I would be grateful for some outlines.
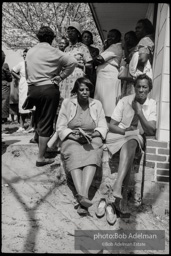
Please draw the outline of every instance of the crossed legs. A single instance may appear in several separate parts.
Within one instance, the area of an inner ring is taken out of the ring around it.
[[[123,145],[120,152],[120,157],[119,162],[118,173],[117,178],[113,186],[113,196],[117,198],[122,198],[122,188],[123,182],[128,183],[129,173],[129,169],[130,171],[134,159],[137,146],[138,145],[136,140],[132,139],[133,140],[130,140]]]

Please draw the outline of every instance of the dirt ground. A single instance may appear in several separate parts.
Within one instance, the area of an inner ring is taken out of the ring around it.
[[[37,144],[32,144],[28,142],[33,136],[33,134],[17,134],[16,132],[18,125],[6,124],[2,126],[2,141],[6,142],[2,146],[2,202],[2,239],[1,252],[6,253],[61,253],[106,254],[169,254],[169,222],[168,217],[160,217],[153,214],[150,207],[145,206],[128,205],[132,216],[128,219],[117,218],[115,225],[111,226],[106,222],[105,216],[100,219],[95,216],[95,211],[99,199],[101,195],[96,182],[94,182],[91,189],[93,197],[93,204],[89,209],[89,216],[83,218],[77,214],[76,207],[76,201],[73,195],[73,187],[71,179],[67,183],[60,180],[60,155],[55,152],[49,152],[49,157],[55,157],[55,163],[42,167],[36,167],[35,164],[38,148]],[[104,230],[108,231],[125,230],[165,230],[165,250],[132,250],[126,250],[124,249],[119,251],[115,250],[111,251],[106,247],[102,250],[88,250],[84,247],[79,250],[75,250],[75,230],[90,230],[99,231]]]

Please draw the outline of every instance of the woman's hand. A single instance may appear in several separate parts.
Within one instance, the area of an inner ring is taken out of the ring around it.
[[[125,129],[125,131],[132,131],[137,129],[137,126],[135,126],[131,125],[131,126]]]
[[[82,135],[80,135],[79,139],[78,137],[78,142],[81,144],[86,144],[87,142],[86,138]]]
[[[138,115],[142,113],[142,106],[138,101],[134,100],[132,103],[132,107],[134,110],[136,115]]]
[[[77,66],[77,67],[83,69],[83,71],[85,67],[83,63],[79,63],[78,61]]]
[[[105,61],[104,58],[100,55],[99,55],[95,58],[94,58],[93,63],[96,67],[97,66],[102,64],[106,62]]]
[[[78,142],[81,144],[83,144],[87,143],[87,141],[85,137],[81,134],[78,132],[72,132],[74,133],[70,133],[67,138]]]
[[[70,140],[78,141],[78,139],[79,135],[74,133],[70,133],[67,137],[67,139],[72,139]]]

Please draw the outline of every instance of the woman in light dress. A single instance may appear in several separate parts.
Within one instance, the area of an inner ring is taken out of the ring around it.
[[[23,52],[23,56],[24,60],[20,62],[15,66],[13,67],[12,72],[13,76],[19,79],[19,104],[20,122],[20,126],[17,132],[24,132],[25,130],[24,126],[25,122],[26,114],[30,113],[30,110],[24,110],[22,107],[23,104],[27,97],[28,87],[28,85],[26,81],[25,68],[25,60],[28,49],[25,49]]]
[[[97,78],[96,82],[94,98],[100,100],[103,106],[107,122],[109,122],[114,108],[115,108],[117,98],[121,93],[121,83],[119,79],[118,78],[118,71],[122,57],[123,54],[121,42],[121,33],[117,29],[114,29],[110,30],[107,36],[107,49],[100,54],[103,60],[101,64],[97,67]]]
[[[131,95],[126,96],[119,100],[119,101],[113,112],[109,126],[109,131],[106,138],[106,145],[110,159],[115,153],[119,152],[119,164],[118,169],[117,176],[105,198],[101,198],[97,207],[96,214],[98,217],[102,217],[106,212],[106,218],[109,224],[113,225],[115,223],[118,213],[121,217],[122,213],[120,208],[120,204],[124,194],[127,194],[127,189],[128,187],[130,174],[135,155],[140,155],[145,148],[146,136],[155,136],[156,130],[157,112],[157,108],[156,101],[149,98],[149,93],[152,89],[152,81],[150,77],[145,74],[140,74],[134,82],[135,89],[135,93]]]

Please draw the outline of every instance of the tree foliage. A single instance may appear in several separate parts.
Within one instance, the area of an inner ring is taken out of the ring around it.
[[[93,19],[91,12],[87,3],[78,3],[44,2],[3,2],[2,7],[2,40],[6,45],[14,50],[20,48],[30,47],[37,43],[37,39],[36,34],[41,25],[47,25],[51,27],[57,36],[54,44],[58,45],[58,41],[61,36],[66,36],[66,29],[68,25],[71,21],[78,21],[82,26],[83,30],[89,30],[93,33],[94,41],[96,46],[101,47],[101,40]]]

